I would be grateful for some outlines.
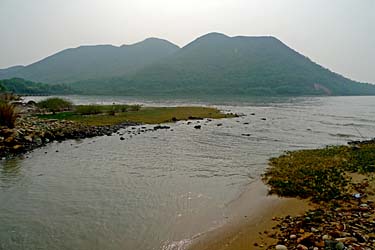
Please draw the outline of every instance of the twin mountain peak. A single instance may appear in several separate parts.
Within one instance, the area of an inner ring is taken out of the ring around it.
[[[251,37],[241,36],[231,37],[218,33],[210,33],[198,38],[182,48],[166,40],[155,38],[149,38],[141,42],[129,45],[116,46],[108,45],[84,46],[64,50],[27,66],[18,66],[0,70],[0,79],[4,79],[16,77],[51,84],[65,84],[78,91],[85,94],[149,95],[193,95],[197,94],[210,95],[274,96],[281,95],[375,95],[375,85],[352,81],[317,64],[289,47],[276,38],[271,36]]]

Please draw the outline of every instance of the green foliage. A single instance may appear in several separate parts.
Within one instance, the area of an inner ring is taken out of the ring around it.
[[[43,94],[47,95],[54,94],[69,94],[73,93],[73,90],[69,87],[65,85],[49,85],[41,83],[37,83],[19,78],[11,78],[13,79],[0,80],[0,92],[3,91],[10,92],[18,94],[29,95],[37,94],[39,95]],[[3,87],[3,90],[1,90],[1,87]]]
[[[67,100],[60,98],[48,98],[48,99],[38,102],[37,105],[40,108],[45,109],[52,112],[64,111],[65,110],[70,110],[72,107],[73,106],[71,102]]]
[[[0,85],[0,92],[5,92],[6,91],[5,87],[1,84]]]
[[[99,105],[80,105],[75,107],[75,113],[82,115],[89,115],[98,114],[103,112],[102,107]]]
[[[335,95],[375,95],[375,86],[368,84],[355,82],[331,71],[313,62],[308,58],[300,54],[273,37],[228,37],[222,34],[212,33],[199,38],[181,49],[169,42],[157,39],[150,39],[134,45],[117,47],[111,46],[85,46],[60,52],[37,63],[26,67],[18,67],[0,71],[0,78],[20,77],[52,84],[65,83],[73,89],[84,94],[97,94],[147,96],[171,96],[175,97],[194,96],[220,96],[231,98],[238,96],[264,96]]]
[[[167,41],[159,39],[148,39],[144,41],[133,45],[126,45],[118,47],[110,45],[86,46],[81,46],[77,48],[67,49],[44,59],[35,64],[30,65],[26,67],[12,68],[6,71],[2,74],[0,70],[0,79],[4,79],[8,78],[17,77],[50,84],[65,83],[87,80],[109,78],[123,75],[153,63],[161,59],[178,50],[177,46]]]
[[[93,94],[110,94],[144,96],[150,95],[177,96],[205,96],[210,95],[231,97],[236,96],[275,96],[322,95],[375,95],[375,86],[356,82],[334,73],[322,67],[288,47],[278,40],[272,37],[235,37],[231,38],[220,34],[209,34],[200,38],[169,56],[153,64],[120,77],[114,77],[103,79],[90,79],[90,81],[81,81],[71,84],[73,88]]]
[[[289,152],[279,157],[270,160],[270,166],[265,175],[265,179],[272,189],[271,192],[284,196],[300,197],[305,198],[311,197],[315,201],[329,201],[333,199],[343,199],[347,196],[348,180],[346,172],[353,172],[366,173],[375,171],[375,140],[374,142],[357,146],[342,146],[328,147],[324,149],[308,150]]]
[[[76,114],[85,115],[91,115],[96,114],[107,113],[113,115],[116,113],[132,111],[139,111],[141,107],[140,105],[79,105],[75,107],[75,112]]]
[[[140,108],[140,105],[134,106],[132,105],[128,107],[136,107],[141,109],[134,111],[119,112],[114,115],[110,112],[113,105],[106,105],[101,107],[101,114],[91,115],[82,115],[75,112],[64,112],[53,114],[43,115],[39,115],[40,118],[51,119],[62,119],[76,121],[88,125],[98,126],[119,124],[125,122],[134,122],[148,124],[158,124],[168,122],[174,122],[178,120],[186,120],[190,117],[197,117],[218,119],[221,118],[229,118],[235,116],[232,114],[225,114],[216,108],[202,107],[170,107],[166,108],[162,107],[154,107]]]
[[[0,124],[1,126],[5,126],[9,128],[13,128],[15,125],[16,120],[18,116],[18,115],[15,108],[12,104],[5,102],[1,102],[0,100]]]

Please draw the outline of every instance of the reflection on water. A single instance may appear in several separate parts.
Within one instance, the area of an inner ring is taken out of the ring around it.
[[[16,159],[12,159],[0,161],[0,187],[3,188],[11,187],[11,186],[19,181],[23,178],[22,173],[22,171],[19,158],[14,158]]]
[[[50,144],[29,154],[29,158],[0,161],[0,249],[138,249],[142,250],[177,249],[195,235],[223,224],[231,215],[230,203],[253,181],[262,174],[270,157],[276,156],[286,150],[320,147],[329,144],[342,144],[350,140],[375,137],[375,97],[339,97],[335,98],[297,98],[266,103],[241,102],[237,100],[229,105],[218,105],[221,109],[246,115],[238,118],[215,121],[193,121],[190,125],[182,121],[171,125],[171,130],[161,130],[135,135],[127,133],[130,129],[122,131],[125,140],[121,141],[119,135],[108,136]],[[95,97],[74,97],[77,103],[95,102]],[[200,131],[193,128],[198,123],[203,127]],[[186,101],[177,101],[181,105],[187,105]],[[101,99],[97,102],[114,101]],[[128,101],[117,98],[120,103]],[[215,104],[223,104],[216,99]],[[172,101],[167,105],[177,104]]]

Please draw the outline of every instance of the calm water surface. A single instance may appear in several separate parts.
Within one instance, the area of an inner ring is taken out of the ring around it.
[[[121,142],[120,135],[106,136],[76,141],[72,140],[59,143],[52,143],[21,158],[0,161],[0,249],[111,249],[140,250],[179,249],[194,236],[223,224],[232,211],[229,204],[241,194],[251,182],[259,178],[267,166],[267,159],[288,150],[320,147],[330,144],[343,144],[351,140],[371,138],[375,136],[375,97],[331,97],[327,98],[305,98],[259,101],[255,100],[226,103],[214,100],[209,103],[227,111],[245,114],[240,118],[200,122],[202,130],[194,129],[195,120],[191,125],[181,122],[171,125],[171,130],[162,130],[132,135],[127,133],[131,128],[121,131],[126,139]],[[75,103],[95,103],[130,102],[148,105],[187,105],[193,102],[181,101],[142,101],[134,99],[99,97],[87,97],[71,96]],[[193,104],[202,104],[194,100]]]

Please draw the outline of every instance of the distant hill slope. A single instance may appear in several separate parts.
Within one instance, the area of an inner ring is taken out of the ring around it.
[[[27,95],[42,95],[63,94],[71,94],[75,93],[71,88],[65,85],[50,85],[41,83],[37,83],[19,78],[11,78],[13,79],[0,80],[0,92],[11,92],[16,94]]]
[[[163,58],[169,55],[180,48],[167,41],[155,38],[150,38],[132,45],[124,45],[120,47],[116,47],[111,45],[83,46],[77,48],[67,49],[46,58],[40,61],[25,67],[15,67],[4,70],[0,70],[0,78],[4,79],[9,78],[16,77],[53,84],[104,78],[108,77],[121,76],[127,73],[138,69]]]
[[[61,74],[59,82],[70,82],[70,86],[87,94],[146,95],[171,95],[175,97],[185,95],[215,95],[228,96],[239,95],[250,96],[259,95],[263,96],[286,95],[292,96],[303,95],[375,95],[375,85],[356,82],[335,73],[313,62],[309,59],[290,48],[274,37],[247,37],[243,36],[231,37],[218,33],[210,33],[199,38],[180,49],[170,43],[163,40],[152,39],[136,45],[129,45],[137,47],[142,44],[135,54],[144,56],[142,60],[136,56],[129,56],[129,52],[125,53],[128,59],[116,49],[118,58],[114,62],[115,55],[108,56],[114,48],[110,46],[101,48],[101,60],[95,60],[90,57],[96,47],[88,47],[84,54],[81,48],[70,51],[74,56],[75,60],[94,61],[95,75],[92,70],[93,64],[87,63],[78,63],[79,72],[71,65],[67,68],[61,68],[59,62],[66,57],[74,57],[64,50],[65,57],[56,55],[20,70],[20,72],[33,69],[33,73],[45,78]],[[36,70],[38,63],[43,65],[46,75],[40,75]],[[155,51],[159,46],[164,48],[160,54]],[[150,53],[154,53],[151,59],[145,60]],[[53,73],[48,67],[58,70],[58,73]],[[119,63],[120,59],[127,63]],[[149,42],[154,46],[147,46]]]
[[[375,94],[375,86],[367,84],[358,83],[330,71],[313,62],[304,56],[291,49],[274,37],[228,37],[222,34],[210,33],[194,41],[167,58],[124,77],[104,80],[76,83],[75,88],[85,89],[89,86],[94,86],[99,92],[106,91],[111,92],[115,89],[117,93],[140,95],[159,94],[188,94],[244,95],[358,95]],[[105,90],[99,86],[111,87]]]

